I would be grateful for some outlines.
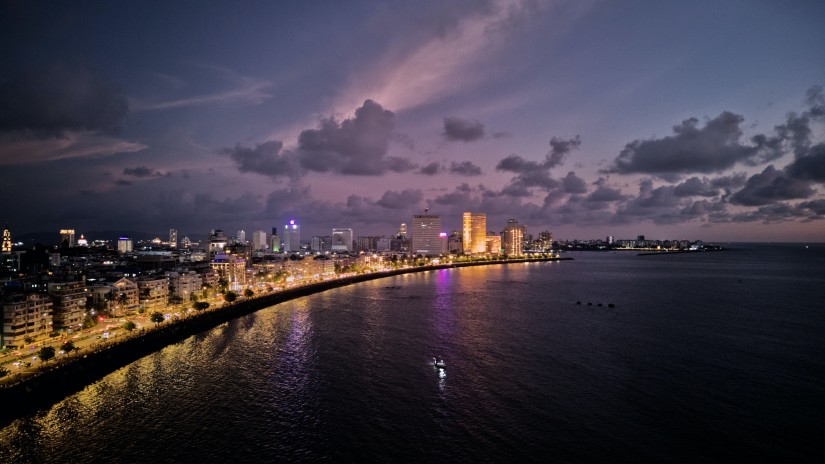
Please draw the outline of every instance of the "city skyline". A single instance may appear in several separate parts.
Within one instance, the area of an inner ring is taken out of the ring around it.
[[[126,230],[159,234],[174,229],[198,241],[212,229],[266,231],[296,219],[304,238],[328,234],[331,227],[389,236],[427,210],[441,217],[442,232],[462,229],[462,212],[483,212],[490,230],[501,231],[513,217],[535,234],[546,229],[561,238],[635,237],[690,238],[711,241],[821,241],[825,217],[825,30],[825,6],[818,2],[700,2],[696,3],[519,1],[397,2],[293,4],[251,3],[240,6],[220,3],[112,5],[103,1],[79,4],[5,3],[0,18],[7,71],[0,79],[0,194],[8,201],[0,220],[17,236],[69,228],[78,231]]]

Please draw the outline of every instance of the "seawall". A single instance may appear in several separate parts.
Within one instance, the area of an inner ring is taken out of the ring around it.
[[[194,335],[211,329],[225,322],[283,302],[356,283],[404,274],[433,270],[488,265],[571,260],[573,258],[537,258],[500,261],[488,261],[445,264],[365,274],[316,283],[244,300],[199,313],[173,323],[165,323],[156,328],[78,357],[68,363],[53,367],[12,385],[0,388],[0,426],[4,426],[12,420],[49,407],[64,398],[79,391],[110,373],[156,351]]]

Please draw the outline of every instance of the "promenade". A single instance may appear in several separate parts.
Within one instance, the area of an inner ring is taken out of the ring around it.
[[[277,291],[262,292],[249,298],[241,297],[233,303],[219,303],[213,298],[210,307],[201,311],[179,308],[163,321],[157,324],[149,322],[149,314],[138,315],[131,319],[140,328],[130,331],[123,329],[123,322],[105,324],[101,327],[85,330],[75,338],[77,349],[44,362],[38,359],[29,360],[34,354],[28,353],[3,361],[3,367],[12,372],[0,380],[0,402],[6,406],[0,412],[0,424],[31,411],[48,406],[96,381],[111,372],[164,347],[233,319],[289,300],[348,285],[397,275],[434,270],[474,266],[569,260],[570,258],[544,257],[457,262],[408,267],[343,276],[327,280],[297,283]],[[58,348],[66,339],[48,343]],[[24,360],[32,365],[13,365]],[[103,338],[102,333],[109,333],[108,338]]]

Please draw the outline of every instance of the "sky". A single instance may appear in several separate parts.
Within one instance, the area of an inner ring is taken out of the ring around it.
[[[302,238],[330,234],[332,228],[352,228],[355,235],[392,235],[415,214],[440,214],[444,231],[460,230],[463,211],[486,213],[489,231],[498,232],[514,217],[533,234],[550,229],[555,239],[636,238],[724,241],[825,241],[825,3],[819,1],[710,0],[693,2],[505,0],[179,2],[46,2],[23,0],[0,2],[0,196],[6,200],[0,219],[16,235],[72,228],[94,240],[93,231],[124,230],[165,236],[172,227],[198,241],[212,229],[269,231],[293,219],[302,226]]]

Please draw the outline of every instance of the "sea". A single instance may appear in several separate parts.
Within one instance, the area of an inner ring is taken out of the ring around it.
[[[286,302],[234,320],[142,358],[44,410],[16,419],[0,430],[0,463],[432,462],[825,462],[825,244],[725,244],[731,251],[639,256],[633,252],[571,252],[568,261],[495,265],[421,272],[361,283]],[[433,357],[445,360],[446,369],[435,368]]]

